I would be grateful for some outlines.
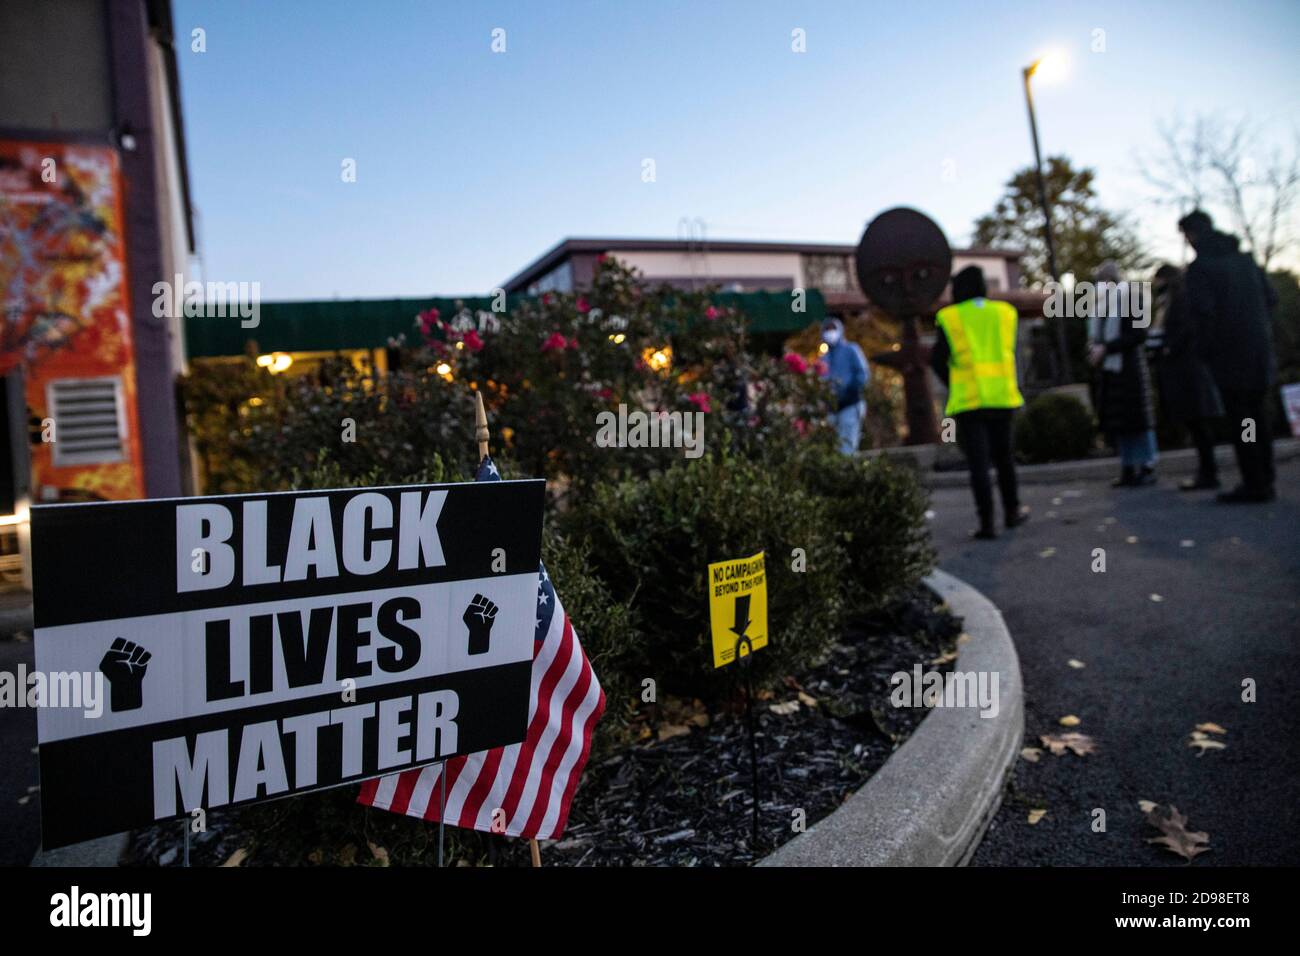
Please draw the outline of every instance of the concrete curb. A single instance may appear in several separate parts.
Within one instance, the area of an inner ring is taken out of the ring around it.
[[[24,602],[8,602],[0,607],[0,639],[12,639],[16,633],[21,632],[31,635],[34,628],[32,607],[29,595]]]
[[[38,850],[30,865],[34,867],[116,867],[129,842],[130,833],[124,832],[52,850]]]
[[[1023,691],[1017,653],[999,610],[978,591],[953,576],[937,570],[925,581],[963,621],[971,640],[960,646],[956,670],[998,674],[999,710],[995,717],[981,718],[976,708],[932,709],[915,732],[870,780],[830,815],[759,862],[759,866],[962,866],[968,861],[1001,802],[1004,785],[1021,748],[1024,729]]]
[[[1021,484],[1041,484],[1085,480],[1111,480],[1119,474],[1120,466],[1118,457],[1111,457],[1017,467],[1017,474]],[[1158,474],[1165,477],[1190,477],[1196,470],[1197,462],[1195,449],[1161,451],[1157,468]],[[969,483],[968,473],[963,470],[938,472],[923,470],[918,472],[918,477],[924,485],[930,488],[966,487]],[[1232,484],[1224,478],[1236,472],[1235,455],[1231,446],[1221,445],[1216,448],[1216,459],[1222,472],[1221,479],[1227,489]],[[1279,463],[1300,456],[1300,439],[1282,439],[1274,441],[1274,458]]]

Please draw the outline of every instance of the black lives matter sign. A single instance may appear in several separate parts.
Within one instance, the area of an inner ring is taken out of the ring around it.
[[[54,847],[187,814],[196,808],[231,806],[349,783],[523,740],[528,716],[544,487],[538,480],[47,506],[32,509],[32,537],[36,662],[42,672],[102,674],[107,704],[97,719],[78,709],[44,709],[38,713],[44,846]]]

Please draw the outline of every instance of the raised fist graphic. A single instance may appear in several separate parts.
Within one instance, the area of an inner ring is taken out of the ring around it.
[[[110,711],[115,712],[137,709],[142,706],[142,683],[151,654],[138,644],[118,637],[114,641],[100,662],[99,669],[110,683]]]
[[[469,631],[468,651],[470,655],[485,653],[489,650],[490,633],[499,607],[481,594],[476,594],[463,614],[463,620]]]

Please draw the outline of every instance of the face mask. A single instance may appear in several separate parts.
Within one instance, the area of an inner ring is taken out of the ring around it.
[[[822,340],[829,346],[835,346],[840,341],[841,333],[835,329],[828,329],[822,332]]]

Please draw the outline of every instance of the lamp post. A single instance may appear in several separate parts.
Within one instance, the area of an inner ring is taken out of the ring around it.
[[[1036,60],[1022,70],[1024,88],[1035,160],[1036,178],[1040,204],[1044,217],[1044,236],[1048,259],[1048,267],[1053,281],[1059,281],[1060,275],[1057,262],[1051,212],[1046,190],[1031,84],[1031,78],[1046,64],[1059,67],[1060,55],[1047,55]],[[1070,374],[1069,356],[1063,317],[1058,315],[1055,323],[1058,354],[1058,384],[1068,384]]]

